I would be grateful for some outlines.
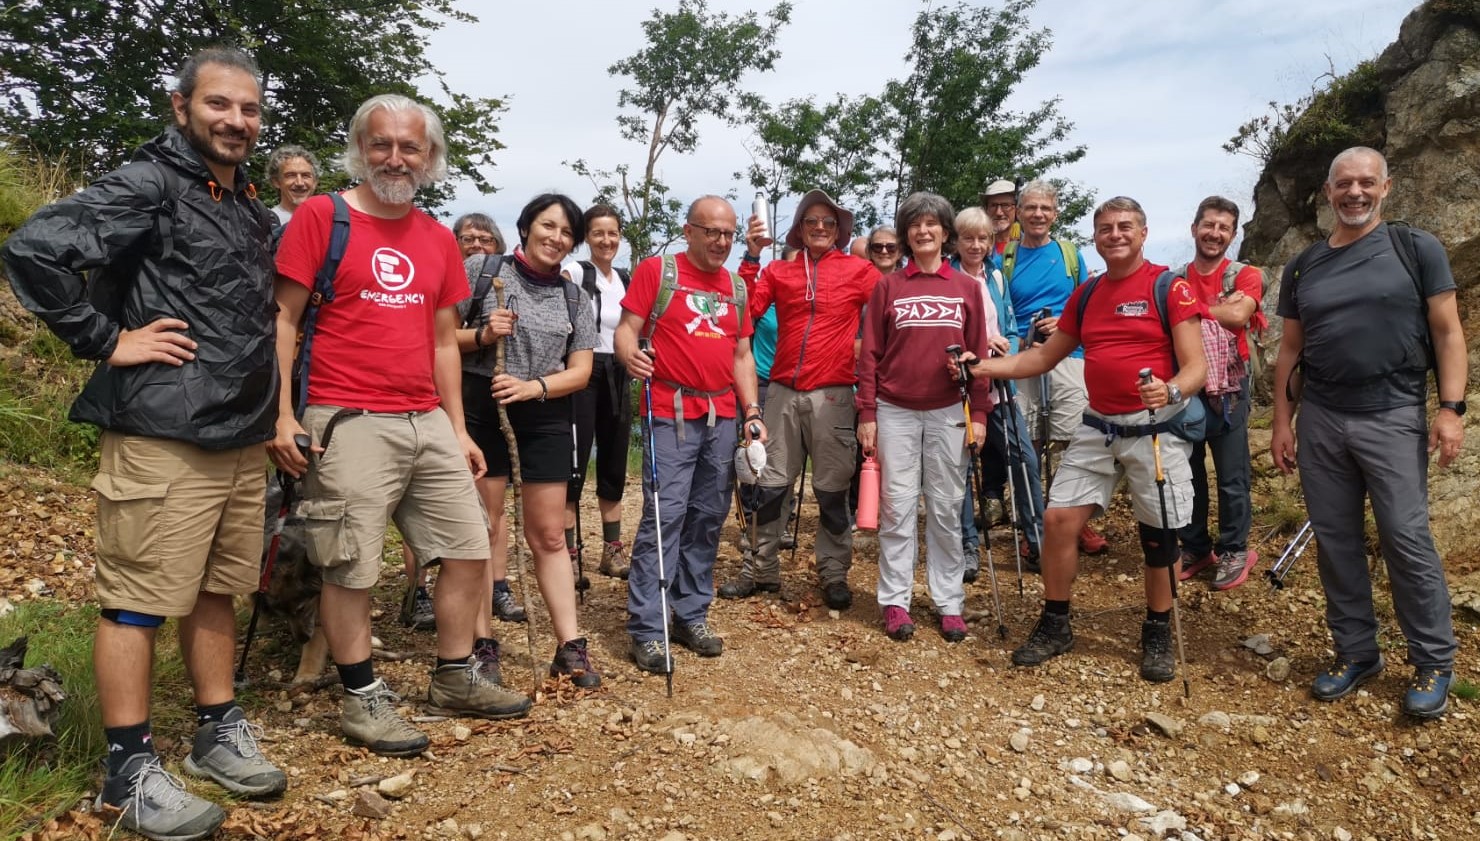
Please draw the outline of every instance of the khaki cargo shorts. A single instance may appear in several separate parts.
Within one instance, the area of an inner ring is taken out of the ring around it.
[[[263,547],[267,466],[265,444],[220,451],[206,450],[189,443],[106,431],[102,432],[99,471],[90,485],[97,495],[97,558],[95,581],[99,607],[167,617],[183,617],[192,613],[199,591],[236,596],[256,590]]]
[[[1060,508],[1095,505],[1097,517],[1108,507],[1115,487],[1122,476],[1127,480],[1134,514],[1138,522],[1158,528],[1162,527],[1161,499],[1155,480],[1155,455],[1152,436],[1115,438],[1107,445],[1105,434],[1081,421],[1054,476],[1047,508]],[[1193,500],[1192,476],[1189,459],[1193,444],[1169,433],[1157,435],[1165,480],[1167,525],[1175,530],[1190,523]],[[1104,416],[1111,423],[1131,425],[1148,423],[1147,412],[1141,412]]]
[[[368,589],[378,581],[387,525],[392,519],[422,564],[443,559],[483,560],[489,557],[488,521],[450,419],[441,409],[424,412],[384,413],[343,412],[339,406],[312,405],[304,412],[303,425],[316,445],[321,446],[326,428],[338,413],[325,453],[315,456],[303,485],[304,499],[298,511],[304,520],[308,559],[322,569],[325,581],[348,589]]]
[[[1050,441],[1070,441],[1081,425],[1083,412],[1089,407],[1084,377],[1084,362],[1083,358],[1065,357],[1048,373],[1051,410],[1049,418]],[[1040,436],[1040,415],[1043,405],[1040,386],[1042,377],[1032,377],[1015,381],[1020,398],[1019,404],[1025,417],[1030,438],[1036,441]]]

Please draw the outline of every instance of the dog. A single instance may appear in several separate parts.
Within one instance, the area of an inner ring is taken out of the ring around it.
[[[282,505],[283,489],[278,481],[269,481],[265,507],[263,564],[274,563],[262,607],[264,618],[274,618],[284,622],[294,643],[302,646],[297,669],[292,684],[311,682],[322,674],[327,664],[328,646],[324,632],[318,621],[319,601],[322,585],[322,571],[310,562],[307,555],[303,519],[294,507],[284,522],[275,559],[269,559],[272,537]]]

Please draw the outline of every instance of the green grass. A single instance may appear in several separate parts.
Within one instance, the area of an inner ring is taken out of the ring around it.
[[[99,435],[95,427],[71,422],[67,418],[68,409],[93,369],[92,363],[73,358],[67,346],[44,328],[38,328],[17,347],[18,357],[12,363],[0,367],[0,443],[9,461],[63,470],[73,480],[83,480],[95,467]]]
[[[1480,697],[1480,685],[1461,678],[1453,681],[1450,690],[1451,694],[1464,700],[1469,701],[1473,701]]]
[[[81,797],[95,792],[105,751],[92,667],[92,641],[98,615],[95,606],[71,607],[52,600],[20,603],[12,613],[0,618],[0,644],[6,644],[22,634],[30,637],[26,666],[48,663],[59,672],[67,696],[55,727],[57,742],[50,746],[28,746],[0,760],[0,838],[15,838],[39,822],[76,806]],[[193,711],[184,700],[191,697],[171,622],[160,634],[155,672],[153,725],[156,734],[183,739],[193,732]]]

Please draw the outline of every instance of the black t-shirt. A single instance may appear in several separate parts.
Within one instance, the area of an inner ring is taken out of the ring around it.
[[[1415,284],[1395,250],[1388,226],[1384,222],[1363,238],[1336,249],[1322,239],[1286,266],[1279,296],[1278,315],[1300,321],[1304,332],[1304,397],[1331,408],[1358,412],[1383,410],[1422,403],[1426,399],[1428,326]],[[1412,228],[1419,275],[1425,298],[1456,288],[1443,246],[1431,234]],[[1296,265],[1302,266],[1299,281],[1290,280]]]

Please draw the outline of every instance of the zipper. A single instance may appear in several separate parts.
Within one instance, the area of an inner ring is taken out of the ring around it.
[[[807,292],[806,297],[809,303],[809,315],[806,327],[800,344],[798,362],[794,372],[792,386],[795,390],[799,390],[799,380],[805,356],[805,351],[811,328],[815,320],[816,308],[816,294],[817,266],[812,263],[808,254],[804,250],[803,255],[808,274]]]

